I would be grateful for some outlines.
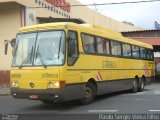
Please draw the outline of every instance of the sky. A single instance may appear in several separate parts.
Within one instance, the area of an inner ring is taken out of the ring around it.
[[[139,3],[125,4],[107,5],[92,7],[89,8],[96,10],[95,9],[96,7],[97,11],[104,15],[112,18],[119,21],[125,21],[133,23],[136,26],[146,29],[154,29],[154,23],[156,20],[159,24],[160,22],[160,1],[155,2]],[[128,2],[137,1],[141,1],[143,0],[76,0],[83,4],[92,4],[107,3]],[[149,0],[145,0],[143,1],[148,1]]]

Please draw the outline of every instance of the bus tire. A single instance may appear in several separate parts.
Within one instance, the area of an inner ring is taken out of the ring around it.
[[[80,99],[80,103],[84,105],[87,104],[92,103],[95,97],[96,93],[96,89],[95,85],[90,82],[88,83],[87,83],[84,89],[86,89],[84,91],[84,95],[82,99]]]
[[[138,88],[138,92],[143,92],[144,90],[144,83],[145,85],[144,80],[145,79],[141,78],[139,87]]]
[[[134,93],[136,93],[138,90],[138,82],[136,78],[133,80],[132,91]]]

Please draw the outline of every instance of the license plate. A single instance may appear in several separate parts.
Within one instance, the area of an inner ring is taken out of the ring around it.
[[[38,95],[30,95],[29,98],[35,100],[33,99],[38,99]]]

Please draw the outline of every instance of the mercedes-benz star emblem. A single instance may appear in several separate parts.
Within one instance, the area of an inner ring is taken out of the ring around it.
[[[34,88],[34,84],[32,83],[30,83],[30,87],[33,88]]]

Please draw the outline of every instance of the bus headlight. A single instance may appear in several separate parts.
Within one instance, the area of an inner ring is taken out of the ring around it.
[[[55,82],[48,82],[48,88],[59,88],[59,82],[57,81],[53,81]]]
[[[59,81],[56,81],[58,82],[54,82],[56,83],[54,84],[56,88],[59,88],[60,84],[59,86]]]
[[[52,82],[48,82],[48,88],[65,88],[66,86],[66,82],[64,81],[54,81]]]
[[[12,88],[13,87],[19,87],[19,83],[14,81],[11,83]]]

